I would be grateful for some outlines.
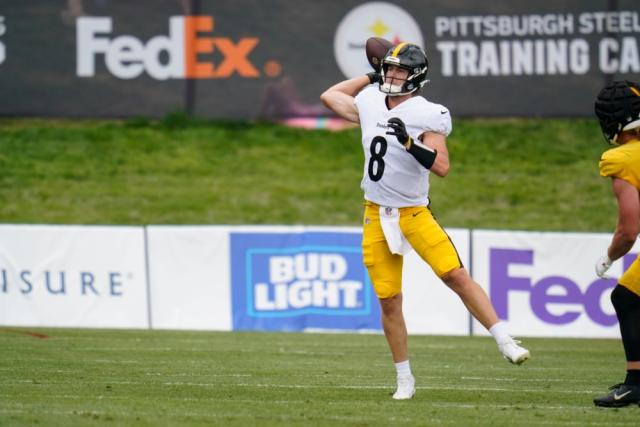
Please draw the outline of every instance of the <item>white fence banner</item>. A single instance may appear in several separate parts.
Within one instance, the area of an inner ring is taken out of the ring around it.
[[[107,328],[148,328],[147,286],[145,264],[144,231],[142,227],[24,225],[0,225],[0,324],[14,326],[94,327]]]
[[[151,328],[162,329],[231,330],[229,263],[229,227],[219,226],[147,226],[147,233],[149,265],[151,310]]]
[[[157,226],[139,227],[27,225],[0,225],[0,325],[15,326],[186,329],[202,330],[341,331],[381,331],[379,305],[362,260],[360,227],[262,226]],[[517,336],[618,338],[618,324],[609,295],[623,271],[633,262],[640,250],[640,244],[610,268],[611,280],[595,276],[594,262],[605,253],[612,234],[531,232],[453,229],[447,231],[475,280],[486,290],[500,318],[508,321],[512,333]],[[404,312],[409,333],[446,335],[489,334],[476,320],[472,321],[463,303],[413,251],[405,256],[403,274]]]
[[[458,296],[443,283],[423,260],[417,255],[414,250],[405,256],[403,270],[403,306],[408,332],[412,334],[461,335],[469,335],[470,315]],[[463,229],[446,230],[455,246],[463,264],[468,267],[470,258],[469,245],[469,230]]]
[[[151,324],[155,329],[257,330],[286,331],[322,330],[381,331],[378,302],[362,262],[361,243],[361,229],[356,227],[260,226],[219,227],[215,226],[148,226],[149,273],[151,285]],[[443,284],[416,254],[406,256],[404,271],[404,305],[409,333],[464,335],[469,332],[469,315],[457,296]],[[466,264],[469,258],[469,231],[453,230],[449,233],[457,246],[462,260]]]
[[[601,279],[595,275],[595,261],[605,254],[612,234],[493,231],[484,230],[472,232],[473,262],[473,276],[487,291],[499,317],[509,322],[513,334],[523,336],[560,337],[619,337],[617,319],[609,296],[623,271],[636,258],[640,245],[636,244],[632,251],[613,265],[610,271],[612,279]],[[485,330],[474,320],[474,334],[487,334]]]

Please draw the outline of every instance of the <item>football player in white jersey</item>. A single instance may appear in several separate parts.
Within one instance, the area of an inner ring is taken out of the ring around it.
[[[327,89],[321,96],[322,103],[345,119],[361,125],[363,147],[365,156],[364,173],[361,185],[364,192],[365,204],[363,227],[363,258],[381,306],[383,329],[391,351],[397,374],[397,389],[392,398],[400,400],[412,398],[415,393],[415,381],[410,368],[407,344],[407,332],[402,309],[402,255],[412,248],[452,290],[458,294],[469,311],[494,337],[503,356],[513,364],[522,364],[531,354],[509,335],[506,324],[500,321],[486,293],[469,275],[460,260],[456,250],[448,236],[434,218],[429,207],[429,177],[431,172],[443,178],[449,172],[449,160],[446,139],[452,128],[449,110],[444,106],[430,102],[417,94],[426,81],[428,62],[424,51],[416,44],[400,43],[389,50],[383,59],[380,71],[343,81]]]

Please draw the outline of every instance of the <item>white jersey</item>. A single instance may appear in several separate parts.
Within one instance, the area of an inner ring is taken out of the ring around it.
[[[421,96],[414,96],[389,111],[385,101],[386,94],[380,92],[377,86],[371,85],[362,90],[355,98],[354,102],[359,113],[362,136],[362,143],[365,155],[364,174],[361,184],[365,199],[379,205],[397,208],[428,205],[429,179],[429,171],[416,160],[393,135],[387,135],[387,123],[390,118],[397,117],[403,121],[410,136],[416,141],[423,132],[429,131],[448,136],[452,129],[451,118],[448,109],[439,104],[431,103]]]

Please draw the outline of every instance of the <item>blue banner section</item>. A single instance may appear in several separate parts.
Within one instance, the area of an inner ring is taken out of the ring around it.
[[[287,233],[230,233],[233,330],[244,330],[302,331],[308,329],[353,330],[381,330],[379,304],[362,261],[361,233],[311,232]]]

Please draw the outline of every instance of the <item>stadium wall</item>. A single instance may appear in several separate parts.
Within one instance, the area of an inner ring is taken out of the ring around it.
[[[364,41],[371,36],[415,42],[425,46],[431,62],[426,96],[449,107],[455,116],[591,116],[592,101],[603,84],[614,79],[636,79],[640,70],[640,16],[636,0],[492,1],[489,8],[485,2],[433,0],[426,4],[419,0],[365,2],[361,0],[297,1],[294,6],[289,0],[177,1],[132,2],[123,0],[59,2],[36,0],[4,2],[0,9],[0,87],[0,116],[102,117],[159,117],[178,109],[211,119],[270,119],[326,125],[330,112],[319,103],[318,94],[335,82],[371,71],[364,54]]]
[[[100,226],[0,225],[0,325],[11,327],[68,327],[152,329],[381,332],[379,307],[362,261],[360,228],[349,227],[269,226],[158,226],[136,227]],[[609,234],[504,231],[448,229],[464,264],[488,293],[501,319],[508,321],[514,334],[521,336],[617,338],[618,324],[608,296],[621,272],[636,258],[640,245],[611,268],[612,279],[597,279],[593,263],[607,249]],[[413,251],[405,257],[403,285],[407,326],[411,334],[486,335],[486,331],[470,317],[463,304],[433,273]]]

